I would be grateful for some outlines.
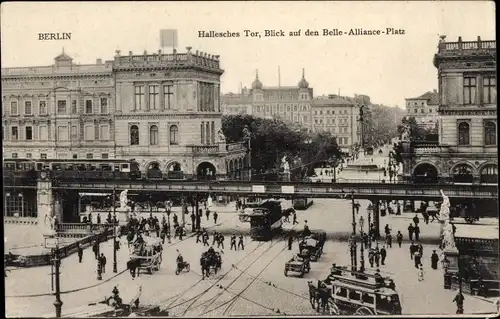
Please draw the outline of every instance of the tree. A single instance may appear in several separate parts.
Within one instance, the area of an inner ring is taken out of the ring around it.
[[[414,117],[404,117],[401,124],[398,127],[398,133],[400,136],[405,126],[409,126],[410,130],[410,139],[413,141],[428,141],[435,140],[435,136],[438,132],[437,126],[437,122],[433,127],[423,126],[425,125],[419,125]]]
[[[228,143],[238,142],[243,139],[243,128],[247,125],[251,133],[250,143],[252,148],[251,159],[253,170],[252,175],[258,179],[275,179],[282,170],[281,163],[282,158],[286,155],[290,168],[292,180],[303,178],[304,174],[309,173],[314,165],[336,156],[339,157],[341,153],[334,136],[327,132],[312,135],[298,125],[288,124],[279,119],[264,119],[247,115],[223,116],[222,123],[222,128]]]

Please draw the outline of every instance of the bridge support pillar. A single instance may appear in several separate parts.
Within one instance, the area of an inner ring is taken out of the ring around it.
[[[197,195],[193,195],[193,199],[195,203],[196,213],[195,212],[196,218],[196,229],[199,230],[201,229],[201,222],[202,212],[200,212],[199,203]]]
[[[373,221],[374,231],[376,239],[379,239],[380,237],[380,202],[379,200],[375,200],[374,202],[373,200]]]

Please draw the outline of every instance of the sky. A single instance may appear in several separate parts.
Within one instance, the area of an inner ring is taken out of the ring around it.
[[[314,95],[335,94],[350,96],[357,94],[369,94],[373,103],[404,107],[404,98],[418,96],[437,87],[437,71],[432,62],[441,35],[447,35],[447,41],[454,42],[461,36],[464,41],[475,41],[479,35],[484,40],[495,40],[495,7],[492,1],[341,2],[113,2],[1,3],[1,57],[2,67],[40,66],[53,64],[53,58],[62,52],[62,48],[80,64],[95,63],[96,59],[111,60],[118,48],[122,54],[152,52],[160,50],[159,29],[178,29],[178,52],[185,52],[187,47],[220,56],[221,66],[225,71],[221,79],[222,93],[239,92],[241,86],[251,87],[257,69],[263,86],[296,86],[305,68],[305,78],[314,90]],[[357,29],[385,31],[389,28],[404,30],[404,34],[395,35],[349,36],[323,36],[323,29],[346,31]],[[40,41],[38,33],[72,32],[71,40]],[[221,38],[199,38],[199,31],[239,32],[241,37]],[[264,30],[283,30],[286,37],[264,37]],[[244,30],[259,32],[261,37],[245,37]],[[320,32],[320,36],[305,36],[307,29]],[[290,37],[288,32],[300,30],[301,36]],[[172,48],[165,48],[165,52],[170,53]]]

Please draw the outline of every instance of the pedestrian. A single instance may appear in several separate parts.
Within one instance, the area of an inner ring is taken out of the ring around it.
[[[236,252],[237,250],[236,241],[236,237],[234,233],[231,237],[230,242],[230,250],[232,250],[234,246],[234,249]]]
[[[290,234],[288,238],[288,250],[292,250],[293,239],[293,235]]]
[[[457,295],[454,297],[453,302],[455,302],[457,306],[457,309],[456,314],[463,314],[463,310],[464,298],[463,294],[459,291],[458,291]]]
[[[411,222],[408,228],[409,240],[412,241],[413,241],[413,237],[414,229],[415,229],[413,225],[412,226]]]
[[[392,248],[392,236],[390,233],[386,235],[386,243],[388,248]]]
[[[210,211],[207,207],[206,210],[206,216],[207,222],[209,219],[210,215]]]
[[[200,239],[202,234],[201,230],[197,230],[196,233],[196,243],[202,242],[201,241]]]
[[[195,230],[195,218],[196,218],[194,213],[192,212],[190,216],[191,220],[192,232],[195,232],[196,228]]]
[[[416,251],[416,247],[413,242],[414,241],[412,241],[409,248],[410,254],[410,259],[413,260],[413,257]]]
[[[93,245],[93,248],[92,249],[95,255],[95,259],[97,260],[99,256],[99,242],[97,241],[95,241]]]
[[[429,224],[429,214],[425,209],[423,212],[422,210],[422,215],[425,223],[428,224]]]
[[[380,265],[380,252],[377,247],[375,250],[374,255],[375,261],[375,265],[376,263],[377,269]]]
[[[83,253],[83,248],[81,244],[79,242],[78,247],[78,255],[79,263],[82,263]]]
[[[240,234],[238,244],[238,248],[242,247],[241,248],[241,250],[244,250],[244,247],[243,236],[244,235]]]
[[[359,201],[356,201],[355,205],[356,213],[359,214],[360,205]]]
[[[156,235],[159,239],[160,237],[160,227],[159,223],[155,223],[155,227],[154,225],[156,231]]]
[[[417,250],[414,254],[414,262],[415,268],[419,269],[418,268],[421,264],[421,256],[419,252]]]
[[[402,233],[399,231],[398,230],[397,236],[396,240],[397,239],[398,246],[401,247],[402,243],[403,237]]]
[[[297,216],[295,210],[293,213],[293,225],[298,224],[299,224],[297,220]]]
[[[101,253],[100,260],[101,270],[102,274],[105,274],[106,264],[107,261],[106,258],[103,253]]]
[[[368,249],[369,247],[370,241],[368,236],[369,235],[363,232],[362,236],[363,242],[364,246],[365,244],[365,249]]]
[[[418,281],[423,281],[424,279],[424,273],[422,265],[419,265],[417,273],[418,277]]]
[[[160,237],[162,241],[162,246],[165,242],[166,234],[166,228],[164,224],[162,227],[162,228],[161,232]]]
[[[205,231],[202,236],[203,244],[203,246],[210,246],[208,242],[209,237],[208,232]]]
[[[420,242],[417,246],[417,250],[419,253],[422,258],[423,256],[423,246]]]
[[[388,224],[386,224],[385,227],[385,233],[386,235],[390,234],[391,229],[390,229]]]
[[[416,227],[417,225],[418,227],[419,219],[417,215],[416,213],[413,219],[413,221]]]
[[[222,234],[218,234],[218,237],[217,248],[223,247],[221,248],[224,249],[224,244],[225,236]]]
[[[183,240],[184,232],[184,224],[179,226],[178,226],[177,230],[178,228],[179,240],[183,241],[181,240]]]
[[[218,235],[217,231],[214,231],[213,235],[213,239],[212,246],[215,246],[215,244],[218,240]]]
[[[174,224],[178,224],[178,215],[177,217],[176,213],[174,213],[173,218],[173,222]]]
[[[101,224],[101,218],[99,212],[97,215],[97,224]]]
[[[202,211],[203,210],[199,209],[199,214],[196,215],[196,229],[198,229],[198,231],[201,227],[201,221]]]
[[[385,261],[387,254],[385,247],[386,246],[382,246],[381,251],[380,249],[381,263],[383,265],[385,265]]]
[[[217,224],[218,214],[219,213],[215,212],[213,214],[214,224]]]
[[[439,257],[436,253],[436,250],[433,250],[433,252],[431,256],[431,268],[433,269],[437,269],[438,265]]]
[[[373,249],[370,249],[368,255],[370,266],[371,267],[373,268],[374,262],[374,254]]]
[[[420,241],[419,240],[420,229],[418,225],[417,224],[414,228],[415,238],[416,241]]]

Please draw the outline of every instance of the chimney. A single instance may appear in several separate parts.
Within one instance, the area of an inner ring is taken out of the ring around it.
[[[96,64],[98,65],[102,64],[102,59],[98,58],[97,60],[96,58]]]

